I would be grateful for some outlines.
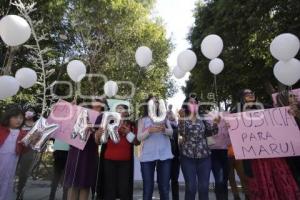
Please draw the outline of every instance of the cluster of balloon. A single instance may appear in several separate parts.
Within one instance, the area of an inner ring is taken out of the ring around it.
[[[279,34],[271,43],[270,48],[271,55],[278,60],[274,67],[273,72],[278,81],[285,85],[290,86],[294,85],[300,78],[300,62],[298,59],[294,58],[297,54],[299,50],[300,46],[300,42],[297,36],[294,35],[290,33]]]
[[[19,90],[20,86],[26,89],[32,87],[37,81],[37,75],[35,71],[29,68],[21,68],[16,72],[15,77],[6,75],[0,76],[0,85],[5,87],[1,87],[0,90],[0,100],[3,100],[9,97],[11,97],[17,94]]]
[[[217,35],[213,34],[206,36],[203,40],[201,44],[201,50],[204,56],[209,59],[211,60],[209,64],[209,69],[212,74],[217,75],[221,73],[223,71],[224,67],[224,62],[219,58],[218,57],[221,53],[223,49],[223,41],[221,37]]]
[[[116,95],[118,91],[118,86],[116,82],[114,81],[110,81],[112,80],[108,81],[104,84],[104,91],[105,95],[109,97],[110,98]]]
[[[145,46],[143,46],[139,47],[136,51],[135,56],[136,63],[141,67],[145,67],[149,66],[149,65],[152,61],[153,57],[152,59],[152,53],[151,49]]]
[[[177,66],[173,68],[172,74],[178,79],[184,78],[183,77],[187,74],[186,73],[191,71],[195,66],[197,62],[197,57],[195,53],[191,50],[184,50],[178,55],[177,60]]]
[[[57,124],[52,124],[50,125],[47,123],[45,118],[41,117],[35,124],[31,130],[28,133],[21,141],[26,147],[29,147],[36,151],[40,152],[44,150],[46,146],[46,144],[48,140],[51,136],[59,127]]]
[[[85,77],[86,73],[86,67],[82,61],[78,60],[72,60],[72,61],[68,63],[67,68],[67,73],[72,80],[77,83],[78,82],[79,82]]]
[[[21,45],[25,43],[30,38],[31,34],[31,30],[30,26],[26,20],[19,16],[15,15],[5,15],[0,21],[0,36],[4,43],[9,46],[13,47]],[[0,76],[0,85],[5,86],[0,88],[0,100],[3,100],[9,97],[16,95],[19,90],[20,86],[26,89],[32,87],[37,81],[37,75],[35,71],[29,68],[20,68],[14,76],[16,77],[4,75],[6,76]]]

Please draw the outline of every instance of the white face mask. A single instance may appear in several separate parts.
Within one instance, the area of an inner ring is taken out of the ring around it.
[[[33,118],[35,115],[35,113],[31,111],[27,111],[25,114],[25,118],[28,119]]]

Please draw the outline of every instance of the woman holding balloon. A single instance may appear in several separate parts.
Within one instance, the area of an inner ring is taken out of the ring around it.
[[[129,200],[133,199],[133,172],[134,160],[133,149],[134,145],[138,145],[138,142],[134,133],[135,132],[133,124],[128,119],[129,115],[128,111],[129,107],[123,104],[119,104],[116,108],[116,112],[120,113],[121,117],[120,123],[118,129],[119,138],[118,142],[117,142],[110,138],[104,143],[101,146],[101,151],[100,160],[102,166],[101,171],[102,174],[99,187],[101,192],[98,196],[99,199],[110,200],[114,200],[118,198],[122,200]],[[106,130],[102,126],[96,131],[95,136],[96,142],[100,144],[101,139]]]
[[[156,97],[150,96],[146,101],[144,107],[144,111],[143,116],[138,122],[138,133],[137,137],[140,142],[141,140],[141,148],[140,157],[141,169],[143,181],[143,200],[151,200],[154,188],[154,173],[156,168],[157,172],[158,186],[160,195],[160,199],[167,200],[169,199],[169,184],[171,173],[171,160],[173,157],[171,149],[170,137],[172,136],[173,132],[170,122],[166,118],[166,109],[162,100],[158,101]]]

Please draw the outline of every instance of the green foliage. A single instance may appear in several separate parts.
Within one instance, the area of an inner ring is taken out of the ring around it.
[[[171,95],[175,92],[173,83],[169,81],[168,65],[166,61],[171,49],[171,43],[166,38],[165,30],[162,24],[151,20],[149,16],[155,0],[84,0],[80,1],[74,0],[39,0],[37,3],[37,9],[32,17],[35,20],[44,19],[40,31],[48,32],[50,36],[48,41],[41,43],[42,47],[49,47],[53,49],[45,55],[47,61],[54,59],[56,60],[55,64],[51,66],[56,72],[47,79],[48,84],[58,80],[65,80],[70,81],[66,73],[66,65],[68,60],[81,59],[85,63],[88,68],[88,73],[105,75],[108,80],[123,81],[129,81],[136,84],[136,93],[132,101],[135,103],[142,101],[149,93],[156,93],[164,97]],[[138,47],[144,45],[150,47],[153,51],[153,62],[148,70],[140,70],[135,61],[135,52]],[[82,81],[81,90],[84,95],[103,95],[103,79],[94,77],[90,79],[86,78]],[[33,53],[24,47],[20,47],[15,54],[14,58],[12,74],[18,69],[22,67],[33,67],[28,58]],[[41,86],[36,86],[30,90],[22,90],[20,94],[30,96],[27,98],[36,103],[35,94],[39,90]],[[60,85],[55,88],[55,92],[60,95],[67,94],[68,87]],[[128,94],[130,89],[127,85],[120,85],[120,95]],[[7,48],[0,42],[0,48],[4,56]],[[7,6],[0,9],[7,10]],[[5,65],[3,59],[1,66]],[[18,101],[17,96],[13,100]]]
[[[269,51],[269,47],[270,43],[275,36],[285,32],[289,32],[299,36],[300,30],[300,2],[296,0],[250,0],[211,0],[204,3],[199,3],[195,12],[196,19],[195,24],[190,33],[190,40],[192,44],[192,49],[195,51],[199,58],[197,66],[192,72],[191,78],[187,83],[185,90],[186,93],[195,92],[201,94],[205,94],[209,92],[213,92],[213,75],[209,72],[208,67],[209,62],[201,53],[201,42],[206,35],[213,34],[217,34],[221,36],[224,42],[224,50],[220,57],[224,60],[225,66],[224,71],[217,77],[219,101],[225,101],[233,97],[232,101],[237,101],[236,95],[239,90],[245,88],[249,88],[253,89],[262,101],[270,101],[270,85],[276,85],[278,84],[273,75],[273,67],[276,61],[271,55]]]

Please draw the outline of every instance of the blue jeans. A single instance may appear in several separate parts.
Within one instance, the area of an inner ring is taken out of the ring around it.
[[[219,150],[215,149],[217,150],[211,150],[212,152],[211,157],[212,167],[212,171],[214,176],[215,182],[215,191],[216,199],[219,200],[228,200],[228,181],[229,165],[228,161],[227,150]]]
[[[194,158],[190,158],[183,156],[181,158],[181,165],[183,174],[185,181],[185,200],[195,200],[197,190],[198,188],[198,194],[199,200],[208,200],[209,198],[209,183],[211,167],[211,159],[210,157],[198,159]]]
[[[160,200],[169,200],[169,185],[171,173],[171,159],[167,159],[169,160],[159,161],[161,160],[155,161],[145,162],[141,162],[141,170],[143,181],[143,200],[152,200],[152,198],[154,187],[154,176],[155,168],[157,168],[157,179],[160,196]]]

